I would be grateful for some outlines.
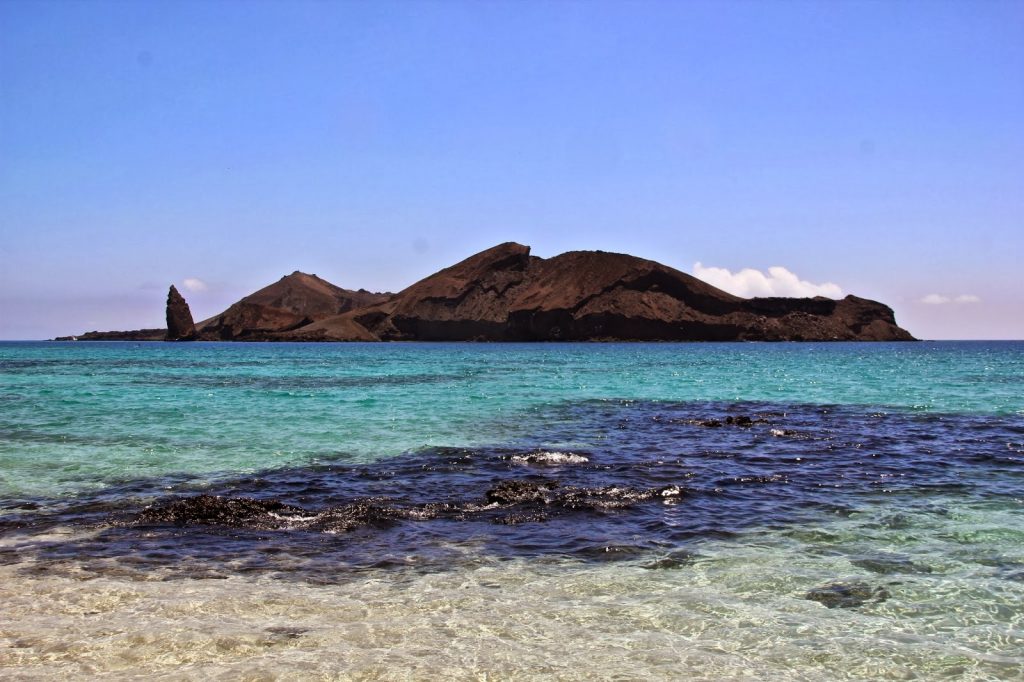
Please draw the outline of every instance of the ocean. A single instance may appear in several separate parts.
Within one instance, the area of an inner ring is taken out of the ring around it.
[[[2,342],[0,346],[0,677],[11,679],[553,679],[1024,680],[1024,342],[595,344],[327,344]]]

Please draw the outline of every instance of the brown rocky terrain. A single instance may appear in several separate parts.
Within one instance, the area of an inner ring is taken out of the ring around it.
[[[316,334],[305,333],[298,339],[295,330],[312,324],[320,320],[385,301],[391,294],[372,293],[362,289],[355,291],[344,289],[313,275],[296,271],[274,283],[242,299],[223,312],[199,323],[197,329],[199,338],[206,340],[317,340]]]
[[[911,335],[896,325],[892,310],[883,304],[853,296],[842,299],[738,298],[673,268],[633,256],[597,251],[574,251],[547,259],[530,256],[529,247],[507,242],[480,253],[413,284],[389,300],[296,329],[297,333],[312,332],[336,340],[479,340],[502,341],[601,340],[727,341],[732,340],[913,340]]]
[[[824,298],[741,298],[724,292],[692,276],[656,262],[628,255],[594,251],[572,251],[547,259],[531,256],[529,247],[510,242],[490,248],[438,272],[393,295],[343,289],[312,275],[296,272],[232,305],[225,311],[196,325],[196,338],[204,340],[327,341],[380,341],[403,340],[438,341],[567,341],[600,340],[673,341],[908,341],[914,338],[896,324],[892,310],[884,304],[850,295],[840,300]]]

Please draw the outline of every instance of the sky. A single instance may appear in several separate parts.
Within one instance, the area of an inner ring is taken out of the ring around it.
[[[314,273],[342,287],[395,291],[493,244],[517,240],[545,258],[575,248],[623,252],[657,260],[742,295],[857,295],[882,301],[894,308],[898,322],[922,339],[1024,338],[1024,1],[575,2],[564,0],[401,2],[134,2],[0,1],[0,339],[39,339],[94,330],[161,327],[168,284],[181,288],[198,320],[295,270]]]

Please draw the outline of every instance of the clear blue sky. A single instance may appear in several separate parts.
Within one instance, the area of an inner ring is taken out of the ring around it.
[[[199,319],[294,270],[314,272],[344,287],[396,290],[475,251],[509,239],[527,244],[541,257],[572,249],[605,249],[650,257],[683,270],[785,267],[801,279],[888,302],[911,332],[928,338],[1024,338],[1024,3],[1020,2],[317,2],[49,2],[0,1],[0,338],[42,338],[91,330],[162,326],[166,285],[198,279],[185,293]]]

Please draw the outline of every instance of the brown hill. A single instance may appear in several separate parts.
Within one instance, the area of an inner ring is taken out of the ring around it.
[[[373,293],[363,290],[354,291],[341,288],[316,276],[296,271],[274,283],[242,299],[223,312],[197,324],[199,338],[206,340],[272,340],[279,334],[288,334],[299,328],[330,317],[387,300],[390,294]]]
[[[529,247],[510,242],[488,249],[416,283],[386,301],[295,328],[294,336],[335,340],[476,340],[509,341],[591,340],[913,340],[910,334],[896,325],[892,310],[883,304],[851,296],[838,301],[821,297],[810,299],[776,298],[741,299],[670,267],[628,255],[593,251],[568,252],[547,260],[529,255]]]

